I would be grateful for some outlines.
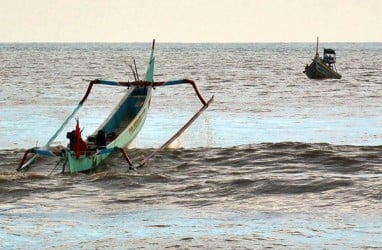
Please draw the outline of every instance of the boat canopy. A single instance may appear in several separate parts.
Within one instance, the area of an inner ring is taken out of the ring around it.
[[[332,49],[324,49],[324,63],[328,64],[330,67],[331,65],[336,63],[336,55],[334,50]]]
[[[324,54],[336,54],[334,50],[329,48],[328,49],[324,49]]]

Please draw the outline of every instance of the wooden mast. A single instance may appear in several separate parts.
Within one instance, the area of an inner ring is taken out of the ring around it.
[[[319,37],[317,37],[316,51],[316,57],[318,57],[319,56],[318,49]]]

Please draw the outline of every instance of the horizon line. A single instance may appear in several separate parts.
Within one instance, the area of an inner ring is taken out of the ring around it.
[[[180,41],[177,42],[169,41],[158,42],[160,43],[175,44],[249,44],[254,43],[252,44],[259,43],[316,43],[316,41],[228,41]],[[21,44],[54,43],[70,44],[79,43],[84,43],[82,44],[88,43],[99,44],[104,43],[108,44],[141,43],[150,43],[153,41],[112,41],[114,42],[108,41],[0,41],[0,44]],[[322,41],[319,43],[382,43],[382,41]]]

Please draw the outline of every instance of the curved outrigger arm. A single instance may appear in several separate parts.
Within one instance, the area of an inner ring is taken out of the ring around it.
[[[103,80],[96,79],[90,81],[87,89],[84,96],[68,117],[65,120],[58,129],[48,141],[42,148],[36,147],[31,148],[25,151],[24,155],[20,164],[17,169],[17,171],[26,170],[35,160],[38,155],[54,157],[62,157],[61,153],[55,151],[49,150],[50,144],[56,139],[59,134],[67,124],[81,108],[88,97],[91,91],[94,84],[101,84],[106,85],[128,87],[135,86],[140,87],[144,87],[144,86],[153,88],[161,86],[168,86],[182,84],[191,84],[196,94],[203,105],[203,106],[176,134],[156,151],[163,149],[169,145],[173,141],[183,133],[193,122],[209,105],[213,100],[213,95],[207,102],[202,96],[196,83],[192,80],[186,79],[156,82],[146,81],[119,82],[115,81]],[[128,159],[126,152],[121,150],[121,151],[125,158],[128,162],[130,166],[132,165],[130,159]],[[29,154],[34,154],[28,161],[27,159]],[[154,155],[152,154],[149,158],[150,158]],[[145,162],[149,159],[147,158]],[[143,165],[142,163],[139,165]]]
[[[139,163],[138,167],[144,166],[157,152],[162,150],[169,146],[172,142],[176,140],[200,115],[214,100],[214,95],[207,101],[203,98],[197,85],[193,80],[185,79],[176,80],[156,82],[144,81],[122,82],[102,80],[95,80],[95,84],[102,84],[116,86],[123,86],[127,87],[134,86],[138,86],[142,87],[144,86],[151,87],[168,86],[182,84],[191,84],[196,94],[203,105],[199,110],[194,116],[190,118],[188,122],[182,127],[168,140],[160,147],[147,156],[141,161]],[[125,157],[129,163],[131,169],[132,164],[129,159]]]
[[[26,150],[20,163],[17,169],[17,171],[19,171],[27,168],[34,160],[37,155],[47,156],[52,157],[61,157],[61,151],[57,150],[57,151],[50,150],[38,148],[39,147],[36,147]],[[31,159],[27,160],[29,154],[34,154],[34,155]]]
[[[214,100],[214,96],[212,96],[206,104],[202,106],[198,112],[194,114],[195,115],[191,118],[189,120],[186,124],[182,127],[168,140],[160,147],[155,150],[150,154],[140,161],[138,167],[144,166],[156,153],[166,148],[182,134],[200,115],[213,101]]]
[[[89,83],[88,87],[83,97],[77,105],[52,136],[43,147],[39,148],[40,147],[34,147],[26,150],[24,154],[23,158],[20,164],[17,169],[17,171],[26,170],[30,167],[30,166],[36,159],[38,155],[47,156],[56,156],[49,150],[48,149],[50,145],[57,137],[67,124],[81,108],[88,97],[91,91],[94,84],[98,84],[101,82],[98,80],[91,80]],[[34,154],[28,161],[27,159],[28,153],[29,154]]]
[[[52,142],[56,139],[59,134],[67,124],[81,108],[83,104],[86,100],[90,93],[93,85],[95,83],[94,81],[90,81],[89,85],[85,94],[81,100],[57,130],[53,135],[41,149],[37,147],[34,147],[26,150],[24,154],[23,158],[18,168],[17,167],[17,171],[26,170],[28,169],[31,164],[35,161],[38,155],[49,156],[56,156],[52,153],[53,154],[47,153],[52,151],[48,150],[47,150]],[[27,157],[29,153],[35,154],[30,158],[27,162]]]
[[[207,105],[207,102],[202,96],[197,85],[193,80],[186,79],[182,79],[180,80],[160,81],[161,82],[140,81],[125,82],[121,82],[105,80],[98,80],[90,81],[94,84],[101,84],[115,86],[122,86],[126,87],[135,86],[143,87],[144,86],[151,87],[156,88],[154,87],[164,86],[168,86],[182,84],[191,84],[200,101],[201,101],[203,105]]]

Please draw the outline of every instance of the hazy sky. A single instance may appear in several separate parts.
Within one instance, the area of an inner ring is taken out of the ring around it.
[[[148,42],[155,38],[161,42],[314,42],[318,35],[322,41],[355,42],[369,41],[374,42],[382,42],[382,0],[0,0],[0,42]]]

